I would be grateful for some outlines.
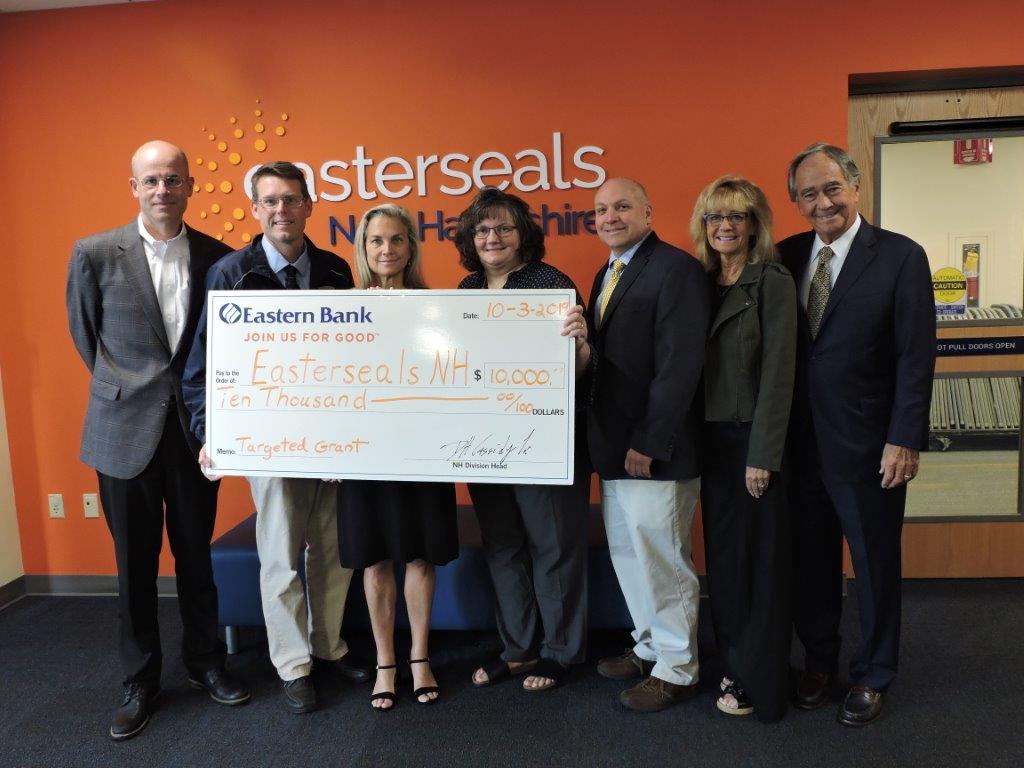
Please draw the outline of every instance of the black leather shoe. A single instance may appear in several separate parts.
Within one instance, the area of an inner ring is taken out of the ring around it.
[[[837,718],[838,722],[845,726],[858,727],[866,725],[872,722],[880,716],[882,710],[884,693],[866,686],[854,685],[850,689],[838,711]]]
[[[833,680],[832,675],[808,671],[801,671],[794,694],[794,705],[798,708],[804,710],[815,710],[824,704],[828,696],[829,689]]]
[[[189,674],[189,682],[192,687],[205,690],[214,701],[222,705],[233,706],[247,703],[251,697],[249,689],[243,682],[232,676],[222,667],[218,667],[206,671]]]
[[[282,688],[285,707],[294,714],[301,714],[314,711],[317,707],[317,701],[316,692],[311,677],[307,675],[290,681],[283,681]]]
[[[333,679],[359,683],[366,682],[371,679],[371,672],[369,668],[354,660],[350,653],[336,660],[330,660],[313,657],[313,674]]]
[[[156,696],[159,692],[159,687],[155,685],[149,686],[134,682],[125,684],[123,701],[117,710],[111,724],[109,732],[111,738],[117,741],[128,739],[141,732],[148,724]]]

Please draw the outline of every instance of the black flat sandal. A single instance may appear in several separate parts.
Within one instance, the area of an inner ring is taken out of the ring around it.
[[[475,669],[470,681],[474,687],[480,688],[495,684],[510,678],[514,675],[529,675],[537,665],[538,661],[525,662],[513,672],[508,663],[499,656],[482,664]],[[475,677],[477,670],[483,670],[488,680],[478,683]]]
[[[735,681],[731,681],[722,687],[723,695],[719,697],[716,703],[717,708],[722,712],[728,715],[739,716],[747,716],[753,714],[754,708],[752,703],[743,689],[735,683]],[[728,706],[722,702],[726,695],[730,695],[734,697],[737,703],[735,708]]]
[[[568,672],[567,668],[558,662],[548,658],[541,658],[539,662],[529,671],[528,676],[548,678],[553,682],[537,687],[529,687],[523,686],[523,690],[531,693],[545,691],[558,686],[564,679]]]
[[[431,705],[435,703],[439,700],[439,688],[436,684],[432,686],[424,686],[414,689],[413,694],[417,703],[423,705]],[[425,657],[420,659],[409,659],[410,671],[411,673],[411,665],[415,664],[424,663],[429,664],[429,658]],[[432,693],[438,693],[438,696],[422,700],[418,697]]]
[[[372,708],[380,712],[387,712],[395,708],[397,704],[397,698],[394,691],[383,691],[372,695],[370,698]],[[391,702],[391,706],[387,707],[374,707],[373,702],[378,700]],[[397,664],[389,665],[376,665],[377,670],[397,669]]]

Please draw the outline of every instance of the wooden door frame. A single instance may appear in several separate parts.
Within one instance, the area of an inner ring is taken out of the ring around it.
[[[848,150],[861,171],[860,207],[863,218],[873,220],[875,207],[875,135],[888,135],[888,124],[900,120],[932,120],[999,116],[1009,114],[1024,115],[1024,67],[999,68],[997,75],[991,70],[942,71],[929,80],[928,73],[886,73],[851,76],[848,109]],[[1009,517],[1004,520],[979,522],[956,522],[908,519],[903,531],[903,576],[909,578],[949,578],[1024,577],[1024,522],[1018,517]]]

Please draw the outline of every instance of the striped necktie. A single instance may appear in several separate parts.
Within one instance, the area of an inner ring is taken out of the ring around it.
[[[806,312],[810,334],[813,339],[817,337],[823,315],[831,293],[831,268],[830,263],[834,253],[829,246],[823,246],[818,253],[818,265],[811,279]]]
[[[299,284],[297,279],[298,271],[294,265],[289,264],[283,268],[285,279],[284,285],[285,289],[299,289]]]
[[[611,265],[611,273],[603,290],[599,298],[599,322],[603,322],[604,315],[608,304],[623,271],[625,266],[621,259],[615,258]]]

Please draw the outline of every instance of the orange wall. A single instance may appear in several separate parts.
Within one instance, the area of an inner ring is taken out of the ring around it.
[[[0,152],[6,173],[0,189],[7,284],[0,357],[26,574],[108,574],[114,571],[111,545],[102,521],[82,519],[80,494],[95,489],[95,475],[76,459],[88,379],[67,335],[63,290],[70,246],[77,237],[126,222],[137,212],[127,186],[129,154],[145,139],[160,137],[180,143],[192,158],[217,159],[219,170],[192,168],[200,181],[233,181],[235,192],[195,195],[187,219],[202,230],[223,232],[224,214],[211,214],[213,201],[229,212],[240,204],[241,171],[260,159],[351,160],[358,144],[373,158],[546,148],[554,131],[562,132],[568,154],[583,144],[605,148],[601,163],[609,175],[629,174],[645,182],[654,201],[656,227],[663,237],[687,246],[686,223],[699,188],[723,172],[739,172],[763,185],[776,208],[780,236],[801,227],[783,188],[787,158],[813,140],[845,141],[848,73],[1019,64],[1024,11],[1018,0],[986,3],[984,31],[965,31],[954,14],[929,1],[860,0],[855,11],[828,7],[811,14],[807,2],[627,3],[597,0],[582,6],[523,0],[515,4],[438,0],[432,3],[296,2],[161,2],[0,16]],[[550,238],[550,260],[573,276],[585,294],[604,251],[594,237]],[[425,246],[427,276],[435,287],[453,286],[461,274],[450,242]],[[235,480],[223,491],[218,534],[249,513],[244,483]],[[399,200],[412,209],[457,214],[470,198],[441,196],[429,175],[430,195]],[[369,203],[319,203],[308,232],[326,245],[327,215],[360,214]],[[589,209],[591,190],[531,193],[530,204]],[[264,108],[270,148],[261,155],[252,148],[256,108]],[[64,492],[68,519],[50,521],[45,512],[47,492]],[[207,137],[211,131],[245,156],[235,168]],[[232,243],[253,226],[247,218],[227,237]],[[230,116],[247,134],[235,141]],[[283,138],[271,133],[278,123],[287,127]]]

